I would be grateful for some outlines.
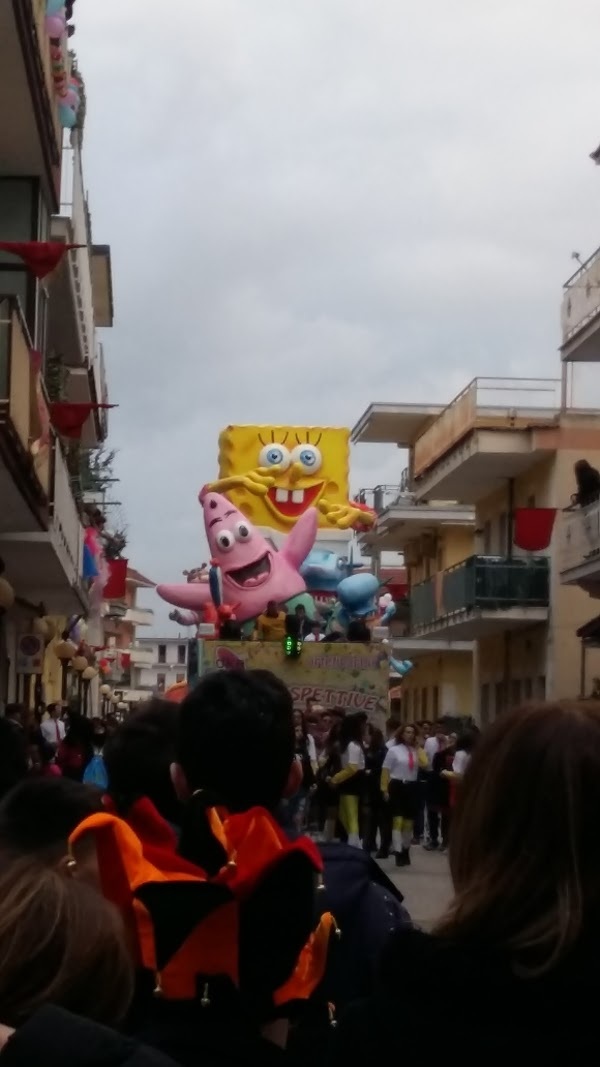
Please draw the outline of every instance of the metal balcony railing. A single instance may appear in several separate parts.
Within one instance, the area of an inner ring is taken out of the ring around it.
[[[411,628],[416,628],[431,624],[439,619],[476,609],[491,611],[513,608],[546,607],[549,602],[549,562],[547,557],[513,558],[475,555],[415,586],[411,589]]]
[[[472,380],[447,406],[417,440],[414,447],[414,472],[417,477],[421,475],[471,431],[477,423],[498,425],[498,421],[504,419],[508,430],[512,426],[514,417],[528,417],[537,418],[549,417],[560,408],[561,379],[533,379],[480,377]]]
[[[410,504],[412,499],[408,487],[409,483],[408,468],[405,468],[401,475],[400,483],[395,485],[378,485],[373,488],[361,489],[358,494],[359,501],[371,507],[378,515],[389,508],[399,504]]]
[[[594,560],[598,560],[598,566],[600,570],[600,499],[581,508],[569,509],[564,512],[561,525],[559,539],[559,563],[561,572],[566,572],[585,565]]]

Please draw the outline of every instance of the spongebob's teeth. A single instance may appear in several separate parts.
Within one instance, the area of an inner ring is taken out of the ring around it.
[[[276,502],[287,502],[289,498],[289,492],[287,489],[277,488],[275,495]]]
[[[292,502],[296,504],[301,504],[304,500],[304,490],[294,490],[291,496]]]

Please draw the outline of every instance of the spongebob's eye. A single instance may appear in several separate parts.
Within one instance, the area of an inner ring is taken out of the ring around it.
[[[313,473],[319,470],[322,465],[322,456],[320,450],[315,446],[308,444],[296,446],[293,450],[291,456],[292,461],[300,464],[306,473]]]
[[[224,552],[229,552],[234,546],[235,542],[234,535],[228,530],[222,529],[216,536],[216,545]]]
[[[248,523],[241,521],[236,524],[234,532],[235,538],[238,542],[246,542],[251,538],[252,532],[251,528]]]
[[[285,446],[275,443],[263,447],[259,455],[259,465],[267,467],[272,466],[279,466],[283,471],[289,468],[291,460],[289,451]]]

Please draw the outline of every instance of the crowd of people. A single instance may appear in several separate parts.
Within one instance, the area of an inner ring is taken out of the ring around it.
[[[479,737],[455,738],[441,727],[388,725],[388,742],[360,716],[335,717],[313,705],[300,715],[285,685],[266,670],[207,674],[180,706],[154,700],[121,723],[101,720],[83,725],[72,711],[65,726],[58,707],[41,723],[14,705],[0,721],[0,1066],[183,1067],[321,1063],[333,1067],[355,1067],[393,1055],[422,1056],[421,1012],[432,1006],[440,1036],[452,1040],[467,1005],[470,1021],[458,1054],[465,1064],[504,1062],[508,1056],[558,1065],[592,1058],[597,1045],[593,1015],[576,1013],[597,972],[595,934],[600,915],[600,886],[594,843],[600,792],[600,718],[595,704],[531,705],[503,715]],[[422,820],[428,848],[448,845],[454,893],[451,905],[429,934],[417,929],[373,851],[391,849],[403,867]],[[323,823],[319,844],[300,831],[314,816]],[[84,780],[99,756],[106,776],[105,785]]]
[[[297,831],[309,829],[328,841],[341,839],[384,860],[393,853],[397,867],[409,866],[411,844],[423,844],[427,850],[447,851],[452,811],[456,803],[457,787],[467,766],[479,733],[475,727],[465,728],[458,734],[448,729],[442,720],[434,729],[428,721],[412,724],[401,724],[390,718],[386,725],[386,736],[361,713],[347,714],[324,708],[309,699],[305,712],[294,711],[296,755],[302,769],[302,779],[298,793],[286,803],[287,820]]]

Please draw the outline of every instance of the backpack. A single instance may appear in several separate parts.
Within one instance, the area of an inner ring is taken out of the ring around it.
[[[82,783],[95,786],[104,791],[108,788],[108,777],[105,764],[102,755],[97,754],[92,757],[85,770]]]

